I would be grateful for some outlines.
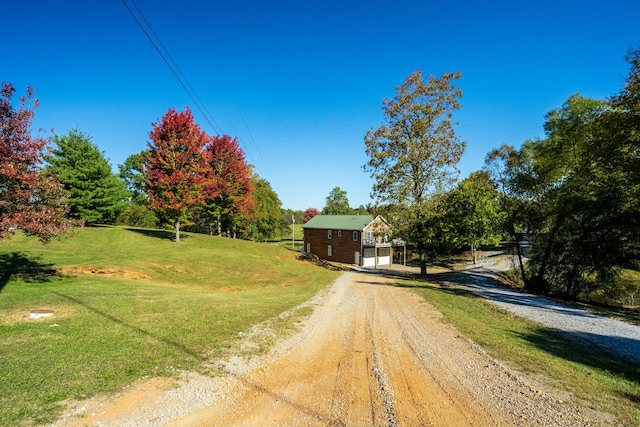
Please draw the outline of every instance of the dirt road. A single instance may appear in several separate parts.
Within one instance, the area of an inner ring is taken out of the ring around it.
[[[570,402],[571,397],[549,390],[495,362],[475,345],[441,321],[439,313],[409,290],[395,285],[381,276],[358,273],[344,273],[324,297],[299,334],[276,346],[274,353],[249,369],[229,368],[229,375],[223,380],[211,380],[206,386],[194,377],[178,384],[144,383],[115,400],[85,410],[81,417],[68,419],[60,425],[76,425],[265,426],[417,426],[584,425],[607,424],[608,420],[597,414],[578,409]]]

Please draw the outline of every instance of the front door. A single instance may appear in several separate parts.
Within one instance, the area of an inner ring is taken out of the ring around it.
[[[354,255],[354,262],[356,265],[360,265],[360,252],[356,251]]]

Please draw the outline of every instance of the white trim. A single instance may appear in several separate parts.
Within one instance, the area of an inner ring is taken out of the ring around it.
[[[390,226],[390,225],[386,220],[385,218],[380,215],[379,215],[375,217],[370,223],[365,226],[363,230],[365,229],[375,222],[379,219],[383,221],[389,228]]]

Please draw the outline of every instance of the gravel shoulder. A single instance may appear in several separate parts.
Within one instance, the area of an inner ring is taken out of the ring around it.
[[[633,363],[640,364],[640,327],[617,320],[593,314],[586,311],[570,307],[544,297],[496,285],[494,280],[495,273],[512,267],[505,262],[476,269],[453,273],[443,274],[440,283],[446,286],[462,288],[472,292],[501,307],[521,317],[527,318],[552,329],[567,338],[581,345],[597,346],[613,355],[623,358]]]
[[[427,425],[453,426],[476,425],[569,426],[616,425],[610,416],[581,407],[568,395],[540,385],[533,379],[514,371],[492,359],[477,346],[441,320],[441,314],[411,291],[394,285],[393,279],[374,274],[349,272],[343,274],[330,288],[308,302],[316,308],[297,333],[280,341],[264,356],[235,356],[222,361],[210,361],[215,366],[223,368],[225,376],[211,377],[187,373],[176,379],[156,378],[139,383],[115,397],[76,402],[54,426],[128,426],[301,425],[318,426],[329,425],[404,426]],[[259,326],[246,334],[247,346],[265,331]]]

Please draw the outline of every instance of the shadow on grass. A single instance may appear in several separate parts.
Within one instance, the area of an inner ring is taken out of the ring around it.
[[[356,283],[379,286],[386,286],[399,288],[418,289],[429,290],[435,292],[440,292],[458,296],[466,296],[471,298],[482,299],[480,296],[466,289],[455,287],[442,286],[442,274],[428,275],[426,276],[414,275],[410,273],[394,273],[366,272],[371,276],[371,280],[361,281],[356,281]],[[385,278],[376,281],[375,276]],[[389,283],[388,279],[395,280]]]
[[[142,335],[150,337],[167,345],[173,347],[182,352],[198,360],[204,361],[206,358],[181,343],[166,338],[143,329],[139,327],[126,322],[110,314],[91,306],[80,299],[67,295],[57,291],[51,291],[52,293],[79,305],[96,314],[106,319]]]
[[[597,347],[585,343],[589,341],[595,341],[600,338],[594,334],[579,332],[558,331],[543,328],[526,334],[517,334],[522,339],[550,354],[559,358],[585,366],[604,371],[632,382],[640,384],[640,366]],[[637,341],[630,338],[606,336],[607,340],[616,340],[619,346],[637,345]],[[632,394],[626,393],[625,397],[640,403],[640,394]]]
[[[94,313],[98,314],[106,319],[140,334],[150,337],[167,345],[173,347],[197,360],[204,361],[209,359],[180,343],[166,338],[145,330],[137,326],[128,323],[96,308],[91,306],[79,299],[59,292],[53,291],[53,293],[74,303],[78,304]],[[327,418],[329,414],[322,414],[309,407],[299,404],[284,394],[279,393],[263,386],[259,383],[250,381],[241,375],[229,372],[228,374],[244,384],[264,395],[269,397],[276,402],[281,402],[301,412],[321,420]]]
[[[175,232],[172,231],[162,230],[144,229],[138,228],[125,228],[129,231],[135,232],[144,236],[149,237],[165,240],[175,241]],[[185,239],[190,236],[181,232],[180,237],[181,240]]]
[[[359,270],[360,273],[373,277],[382,277],[386,279],[390,279],[395,281],[393,284],[385,281],[372,283],[368,281],[362,283],[369,283],[398,287],[415,288],[421,288],[429,285],[428,284],[440,283],[444,281],[453,281],[460,278],[460,273],[449,272],[433,274],[428,274],[425,276],[409,271],[395,270],[374,269],[370,270]],[[400,280],[411,281],[411,283],[401,283]]]
[[[140,334],[150,337],[167,345],[173,347],[197,360],[205,361],[208,359],[187,347],[183,344],[166,338],[145,330],[137,326],[128,323],[90,305],[79,299],[59,292],[53,291],[53,293],[74,303],[77,304],[106,319]],[[322,414],[309,407],[300,404],[290,399],[285,395],[278,393],[265,387],[258,383],[250,381],[240,375],[228,373],[241,382],[265,395],[270,397],[277,402],[281,402],[306,414],[322,420],[328,414]]]
[[[594,333],[551,329],[541,326],[529,333],[517,334],[516,337],[555,357],[595,369],[609,372],[615,376],[640,384],[640,366],[635,361],[635,349],[640,347],[640,342],[636,339],[621,336],[601,335]],[[371,279],[359,281],[365,284],[420,289],[427,292],[439,293],[485,300],[501,301],[549,311],[564,312],[587,320],[596,316],[587,312],[581,312],[570,307],[555,303],[539,296],[520,293],[512,295],[492,291],[500,288],[498,282],[491,277],[477,271],[461,272],[448,272],[423,276],[411,272],[379,271],[367,272]],[[640,394],[621,392],[624,398],[640,403]],[[465,285],[465,289],[455,285]]]
[[[20,252],[11,252],[13,253],[0,254],[0,293],[11,278],[19,277],[27,282],[34,283],[42,283],[48,281],[57,274],[56,270],[52,268],[53,264],[43,263],[37,258],[32,258]]]

